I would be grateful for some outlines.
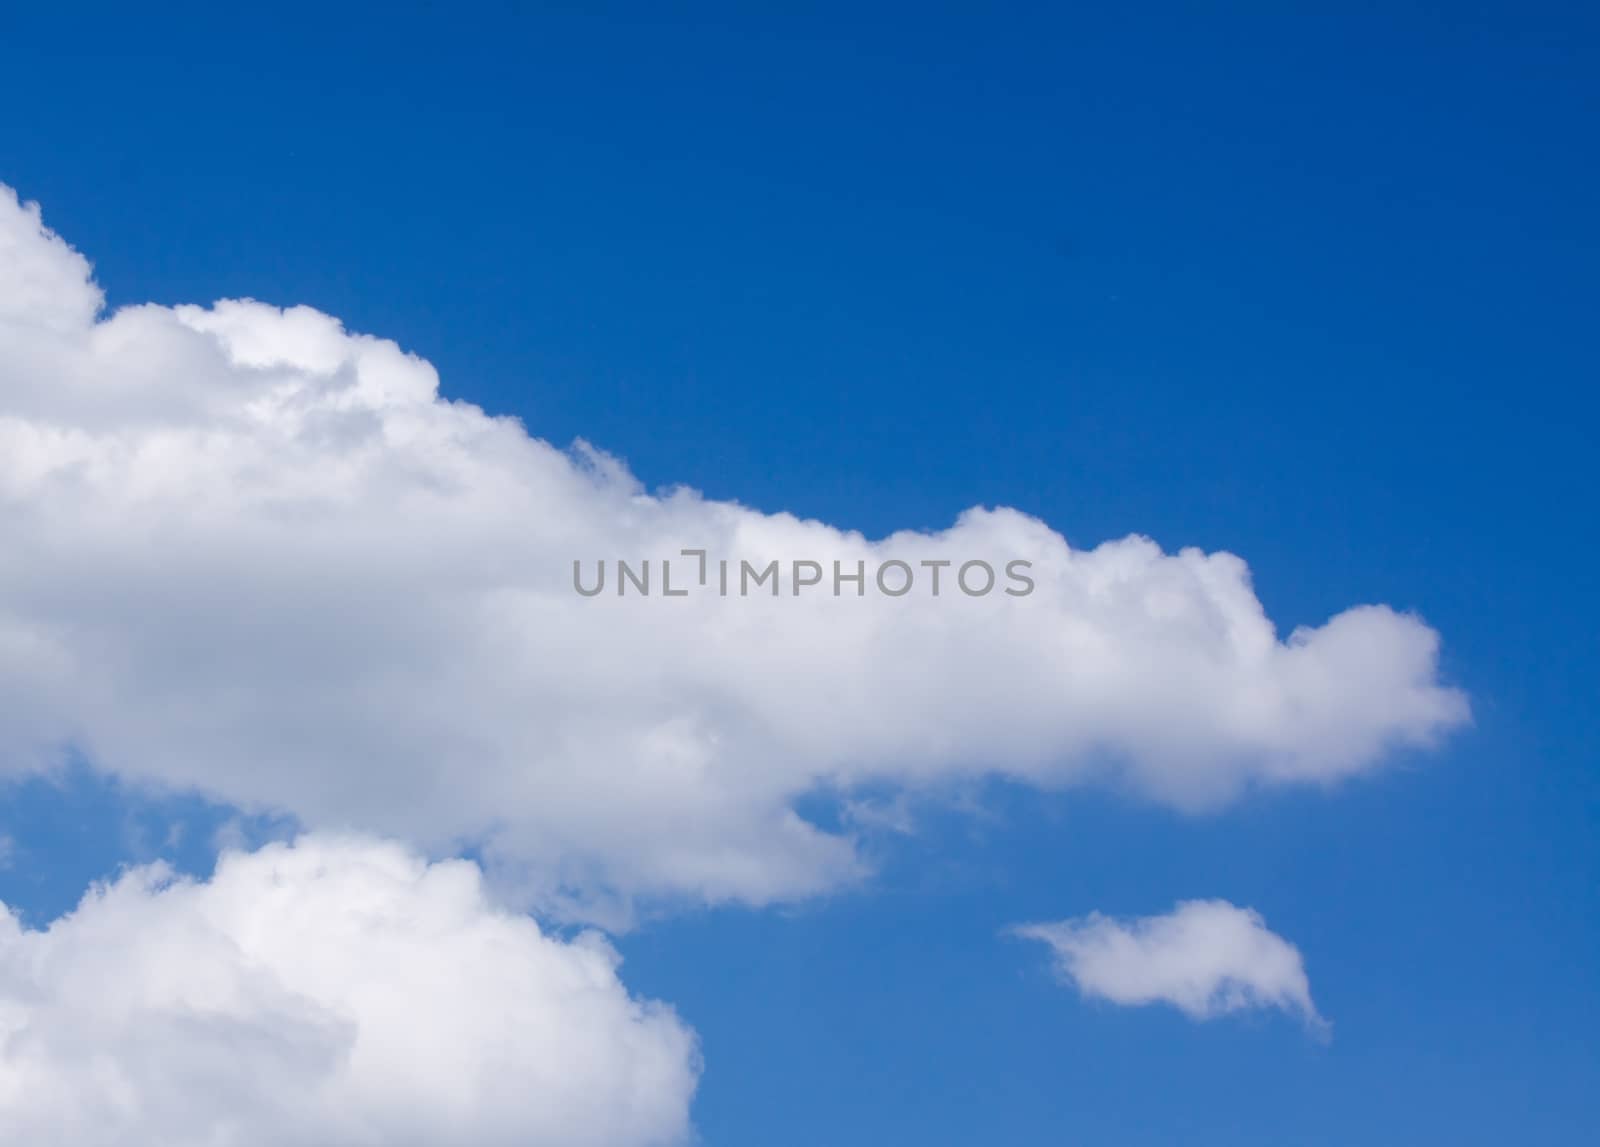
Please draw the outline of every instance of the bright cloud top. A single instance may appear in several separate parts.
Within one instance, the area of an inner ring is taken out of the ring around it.
[[[470,838],[546,898],[649,894],[757,902],[814,894],[860,874],[855,840],[799,818],[794,801],[816,790],[913,792],[986,775],[1048,787],[1106,778],[1180,807],[1217,804],[1248,784],[1323,783],[1370,770],[1394,747],[1427,745],[1468,716],[1464,697],[1437,681],[1438,636],[1416,617],[1363,606],[1281,639],[1253,593],[1246,563],[1228,553],[1165,552],[1139,536],[1076,551],[1044,523],[1011,510],[969,510],[947,531],[870,540],[823,524],[706,499],[688,489],[646,494],[619,463],[588,450],[562,451],[477,408],[443,400],[430,365],[313,310],[231,300],[207,307],[138,305],[104,317],[87,262],[0,188],[0,620],[0,769],[41,768],[71,749],[121,777],[191,788],[249,809],[290,811],[311,825],[348,824],[441,847]],[[765,561],[1031,560],[1037,588],[1030,596],[661,598],[577,597],[571,563],[675,555],[685,547]]]
[[[1058,971],[1086,996],[1124,1005],[1171,1004],[1195,1020],[1205,1020],[1247,1009],[1278,1009],[1300,1017],[1314,1033],[1325,1034],[1329,1027],[1315,1009],[1300,953],[1295,946],[1268,929],[1260,915],[1221,899],[1180,902],[1170,914],[1120,921],[1095,912],[1083,918],[1020,927],[1016,934],[1047,943],[1053,951]]]
[[[494,909],[483,897],[478,869],[464,860],[429,865],[398,846],[365,840],[310,837],[250,854],[226,853],[210,882],[173,881],[160,867],[133,870],[43,931],[29,931],[0,909],[0,1121],[8,1141],[47,1147],[367,1147],[453,1143],[627,1147],[684,1142],[699,1067],[695,1037],[667,1008],[631,999],[616,977],[616,956],[592,935],[567,944],[542,934],[533,920]]]

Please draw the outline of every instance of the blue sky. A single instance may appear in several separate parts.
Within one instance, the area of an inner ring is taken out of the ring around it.
[[[629,991],[669,1001],[700,1036],[705,1062],[692,1117],[705,1144],[1059,1143],[1578,1143],[1600,1129],[1600,884],[1593,443],[1596,414],[1596,17],[1581,6],[1473,5],[1445,16],[1422,6],[1129,5],[1113,13],[1049,7],[695,7],[432,5],[136,9],[79,5],[11,14],[0,48],[0,176],[92,263],[110,306],[246,297],[314,307],[433,362],[443,389],[563,446],[579,436],[625,459],[637,477],[867,533],[946,528],[970,505],[1016,506],[1083,548],[1132,533],[1245,558],[1259,599],[1282,633],[1369,601],[1418,612],[1443,638],[1439,677],[1471,697],[1473,725],[1337,783],[1253,788],[1227,807],[1193,815],[1119,788],[986,782],[875,846],[876,872],[865,884],[791,902],[660,911],[615,939]],[[1196,1022],[1167,1007],[1115,1007],[1056,981],[1044,949],[1004,933],[1020,921],[1163,914],[1177,901],[1215,897],[1254,908],[1301,952],[1330,1042],[1273,1011]],[[43,924],[120,865],[164,856],[205,875],[231,808],[112,781],[86,752],[63,781],[14,781],[0,796],[0,900]],[[250,808],[242,838],[273,836],[274,811]]]

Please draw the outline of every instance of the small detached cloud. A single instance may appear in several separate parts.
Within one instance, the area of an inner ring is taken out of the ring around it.
[[[1313,1034],[1326,1039],[1331,1027],[1314,1006],[1300,951],[1294,945],[1270,930],[1257,912],[1219,899],[1183,901],[1165,915],[1118,920],[1096,912],[1079,918],[1020,926],[1015,934],[1047,943],[1055,955],[1057,971],[1085,996],[1130,1007],[1166,1002],[1196,1020],[1208,1020],[1245,1010],[1278,1009],[1301,1019]]]

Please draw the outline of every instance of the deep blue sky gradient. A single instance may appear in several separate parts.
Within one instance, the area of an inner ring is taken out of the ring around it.
[[[970,504],[1010,504],[1040,515],[1080,546],[1130,532],[1242,554],[1284,629],[1368,600],[1418,610],[1443,633],[1445,675],[1471,692],[1477,724],[1444,747],[1329,791],[1265,792],[1213,817],[1187,818],[1108,793],[981,792],[982,814],[924,809],[920,834],[889,848],[872,889],[785,911],[691,913],[621,939],[628,985],[673,1001],[703,1035],[708,1068],[696,1113],[708,1147],[918,1144],[1575,1144],[1600,1140],[1600,696],[1595,451],[1600,373],[1600,9],[1584,5],[598,5],[64,5],[8,12],[0,23],[0,173],[92,260],[113,304],[241,296],[316,306],[433,360],[450,395],[523,417],[533,433],[563,444],[580,435],[626,458],[648,484],[678,483],[868,531],[944,526]],[[1299,947],[1335,1037],[1323,1047],[1281,1018],[1194,1024],[1171,1012],[1087,1005],[1051,981],[1042,950],[1000,935],[1010,923],[1088,912],[1147,913],[1197,895],[1253,906]],[[162,824],[185,823],[178,859],[200,870],[221,811],[121,794],[81,773],[62,789],[36,783],[0,795],[0,830],[16,840],[0,896],[43,920],[120,862],[163,852]]]

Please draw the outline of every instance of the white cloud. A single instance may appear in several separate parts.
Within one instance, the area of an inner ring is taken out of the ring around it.
[[[1397,746],[1426,745],[1467,717],[1465,698],[1436,680],[1438,636],[1417,618],[1369,605],[1281,638],[1253,593],[1246,564],[1228,553],[1166,552],[1138,536],[1076,551],[1044,523],[1011,510],[969,510],[947,531],[870,541],[824,524],[708,500],[687,489],[650,496],[614,460],[530,438],[519,423],[440,398],[430,365],[312,310],[233,301],[209,307],[140,305],[101,318],[87,263],[0,188],[0,675],[0,769],[41,768],[70,746],[121,777],[196,789],[250,811],[286,810],[313,826],[350,824],[440,847],[472,838],[543,898],[660,895],[757,902],[814,894],[860,874],[854,839],[810,825],[791,810],[806,792],[920,792],[987,775],[1052,788],[1106,777],[1160,801],[1191,808],[1224,801],[1246,784],[1322,783],[1365,772]],[[669,557],[685,546],[752,560],[1031,559],[1038,589],[1030,597],[987,596],[579,599],[571,587],[573,559]]]
[[[7,1142],[44,1147],[433,1147],[449,1144],[633,1147],[684,1142],[699,1067],[695,1037],[667,1007],[632,1000],[617,978],[614,951],[592,934],[567,943],[543,934],[531,919],[497,910],[484,897],[477,868],[464,860],[429,865],[398,845],[353,838],[308,837],[251,853],[226,853],[210,882],[175,881],[160,866],[131,871],[43,931],[30,931],[0,910],[0,1124]]]
[[[1058,971],[1085,995],[1123,1005],[1171,1004],[1193,1019],[1204,1020],[1247,1009],[1279,1009],[1301,1018],[1318,1035],[1329,1030],[1313,1003],[1301,956],[1296,947],[1267,928],[1260,914],[1219,899],[1180,902],[1170,914],[1119,921],[1096,912],[1082,918],[1019,927],[1018,935],[1046,942],[1054,952]]]

